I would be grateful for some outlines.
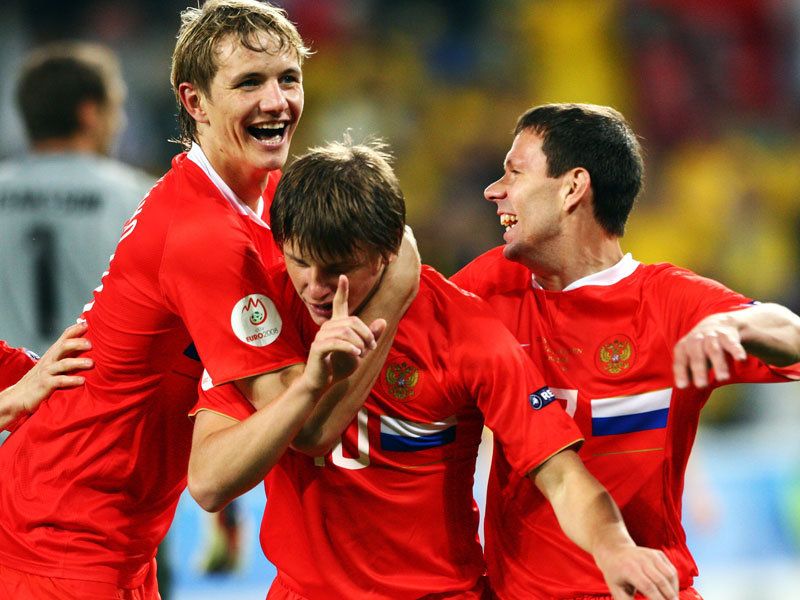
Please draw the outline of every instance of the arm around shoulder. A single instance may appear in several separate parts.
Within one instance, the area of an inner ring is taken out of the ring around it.
[[[311,389],[302,375],[303,365],[297,365],[265,374],[213,389],[210,394],[236,395],[236,400],[248,406],[247,412],[253,411],[249,398],[257,410],[241,420],[205,406],[196,413],[188,475],[188,486],[191,495],[203,509],[212,512],[220,511],[232,500],[260,483],[281,457],[304,422],[323,390]]]

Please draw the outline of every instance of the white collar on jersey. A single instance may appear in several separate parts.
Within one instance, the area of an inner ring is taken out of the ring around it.
[[[586,286],[609,286],[617,283],[632,274],[641,263],[633,259],[631,254],[627,252],[618,263],[606,269],[589,275],[579,279],[566,286],[562,291],[571,291]],[[535,280],[535,276],[531,275],[532,286],[536,289],[543,289],[541,285]]]
[[[263,198],[259,198],[257,213],[251,209],[242,201],[238,197],[214,169],[199,145],[193,142],[187,156],[191,160],[201,168],[225,198],[239,214],[248,216],[254,221],[260,225],[269,229],[269,226],[262,220],[261,216],[264,210],[264,203]]]

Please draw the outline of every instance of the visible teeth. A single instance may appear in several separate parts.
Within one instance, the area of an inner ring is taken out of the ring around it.
[[[501,226],[505,227],[506,231],[509,231],[517,222],[517,216],[505,213],[500,215],[500,222]]]
[[[255,124],[248,127],[248,132],[254,137],[263,142],[275,144],[279,143],[283,136],[287,127],[286,123],[275,122],[271,123],[265,123]]]

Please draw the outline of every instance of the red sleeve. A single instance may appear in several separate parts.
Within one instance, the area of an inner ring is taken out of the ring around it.
[[[449,278],[454,283],[463,289],[471,292],[484,298],[490,274],[494,271],[500,260],[504,260],[502,256],[502,247],[496,247],[473,260]]]
[[[490,250],[473,260],[450,278],[451,281],[463,289],[477,295],[482,298],[488,298],[498,295],[503,295],[509,292],[516,292],[530,285],[531,273],[527,268],[520,264],[506,259],[503,255],[503,246],[499,246]]]
[[[207,218],[196,218],[182,222],[172,228],[159,275],[160,283],[166,300],[186,325],[203,364],[216,385],[230,381],[282,368],[305,360],[305,355],[297,350],[300,346],[296,331],[286,319],[282,298],[286,297],[284,281],[277,271],[268,273],[251,235],[269,235],[269,230],[254,233],[240,215],[222,212],[215,215],[209,211]]]
[[[475,398],[488,426],[503,449],[510,464],[519,476],[523,477],[556,453],[581,442],[583,438],[575,422],[566,413],[550,391],[542,375],[510,332],[492,315],[483,301],[473,297],[468,304],[474,304],[470,310],[470,332],[456,344],[458,370],[469,393]]]
[[[0,390],[3,390],[18,382],[32,367],[35,364],[34,355],[23,349],[10,347],[4,341],[0,340]],[[25,415],[14,420],[5,426],[5,430],[12,432],[16,430],[29,416]]]
[[[200,410],[208,410],[240,421],[244,420],[255,412],[255,408],[241,393],[234,383],[228,383],[205,390],[200,387],[197,402],[188,415],[193,418]]]
[[[20,380],[24,374],[28,372],[35,363],[33,356],[23,349],[15,348],[8,346],[5,341],[0,340],[0,390],[5,389]]]
[[[665,264],[663,269],[656,275],[660,280],[657,285],[648,286],[654,293],[652,301],[660,303],[660,314],[666,315],[661,323],[666,328],[665,335],[673,346],[693,327],[702,319],[713,314],[738,310],[747,310],[755,304],[754,300],[730,289],[718,282],[698,275],[690,271]],[[776,382],[800,379],[800,363],[783,368],[767,365],[753,356],[742,362],[731,361],[732,379],[723,383],[755,383]]]

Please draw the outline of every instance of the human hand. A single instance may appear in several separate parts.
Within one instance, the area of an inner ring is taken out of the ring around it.
[[[628,600],[634,598],[637,592],[650,600],[678,600],[678,578],[676,569],[662,551],[633,545],[623,545],[595,555],[598,566],[601,570],[614,600]]]
[[[378,318],[368,326],[357,316],[350,315],[348,306],[349,284],[346,275],[340,275],[336,292],[333,300],[331,318],[322,324],[311,346],[304,374],[311,389],[324,390],[353,373],[367,353],[377,347],[377,341],[386,329],[386,321]]]
[[[17,396],[22,413],[27,414],[34,412],[41,402],[47,398],[57,389],[70,388],[81,385],[86,381],[83,376],[71,374],[77,371],[88,369],[94,365],[91,358],[74,356],[91,349],[91,343],[81,336],[89,329],[84,321],[67,328],[53,345],[49,348],[35,365],[12,387],[14,395]]]
[[[717,381],[727,381],[730,377],[730,369],[727,358],[728,354],[737,361],[745,361],[747,354],[742,344],[740,331],[731,315],[727,313],[720,313],[704,318],[676,344],[673,354],[673,370],[676,386],[680,389],[684,389],[692,383],[699,388],[707,387],[709,380],[709,369],[713,368]]]

